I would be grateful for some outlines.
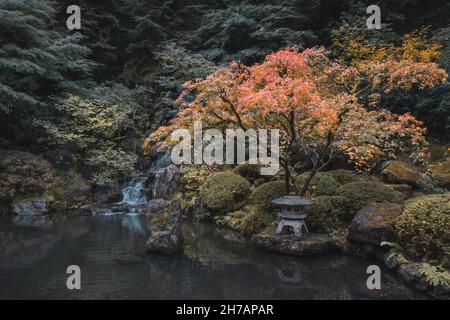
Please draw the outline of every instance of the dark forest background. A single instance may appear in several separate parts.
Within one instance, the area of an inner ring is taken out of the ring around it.
[[[450,73],[450,2],[443,0],[376,1],[381,8],[383,30],[368,30],[366,26],[366,8],[375,1],[334,0],[289,1],[253,0],[244,1],[224,0],[145,1],[140,0],[76,1],[20,1],[0,0],[0,148],[22,150],[40,154],[60,148],[75,155],[77,167],[82,174],[99,185],[110,183],[115,177],[128,174],[135,168],[148,165],[148,159],[142,156],[142,141],[152,130],[165,123],[177,113],[173,103],[185,81],[207,75],[217,67],[234,60],[249,64],[261,61],[266,54],[287,46],[295,46],[301,49],[324,44],[331,56],[345,60],[346,41],[357,38],[374,44],[399,43],[405,33],[427,26],[426,37],[442,45],[442,56],[438,62]],[[383,96],[383,106],[399,113],[410,112],[425,123],[429,130],[430,139],[446,140],[450,124],[450,86],[446,84],[432,90],[417,92],[393,92]],[[74,4],[81,7],[82,30],[69,31],[66,27],[66,7]]]

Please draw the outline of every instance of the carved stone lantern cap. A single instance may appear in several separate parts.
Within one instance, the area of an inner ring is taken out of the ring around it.
[[[304,206],[312,204],[312,201],[301,197],[297,195],[294,193],[289,193],[291,194],[276,199],[271,201],[271,203],[276,205],[288,207],[297,207]]]

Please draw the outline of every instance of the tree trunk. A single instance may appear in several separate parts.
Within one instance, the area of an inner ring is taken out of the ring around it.
[[[317,171],[317,167],[315,164],[314,166],[306,180],[304,185],[302,189],[300,194],[302,197],[305,196],[305,195],[308,190],[309,186]]]
[[[290,175],[289,166],[287,162],[284,167],[285,173],[285,181],[286,191],[288,195],[290,192]]]

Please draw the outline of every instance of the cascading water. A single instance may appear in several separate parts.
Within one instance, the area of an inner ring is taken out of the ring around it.
[[[117,215],[138,215],[147,202],[146,193],[146,186],[147,176],[136,176],[129,181],[122,189],[122,201],[112,204],[111,204],[106,207],[102,207],[96,208],[95,213],[106,216]]]
[[[147,179],[146,177],[135,177],[122,189],[123,199],[117,204],[124,204],[133,206],[145,204],[147,201],[145,193],[145,183]]]

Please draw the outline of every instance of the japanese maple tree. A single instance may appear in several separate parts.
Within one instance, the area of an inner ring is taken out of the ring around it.
[[[227,67],[218,70],[206,78],[188,82],[178,100],[181,105],[179,113],[168,126],[160,127],[145,140],[147,149],[156,143],[160,149],[170,146],[170,132],[181,127],[190,127],[194,121],[202,120],[204,129],[210,128],[273,129],[280,129],[280,161],[285,171],[286,186],[289,191],[290,168],[295,164],[294,158],[299,154],[308,159],[311,166],[310,174],[301,191],[302,196],[306,193],[315,173],[325,168],[336,156],[343,155],[360,170],[368,169],[372,160],[378,153],[393,158],[405,153],[417,160],[426,156],[425,127],[410,114],[396,115],[386,110],[378,109],[376,105],[364,106],[359,100],[360,95],[370,93],[374,88],[388,90],[398,87],[407,90],[417,86],[422,89],[429,88],[446,81],[447,73],[432,62],[420,62],[391,59],[368,61],[358,66],[345,64],[328,58],[323,48],[306,50],[301,52],[292,47],[268,55],[262,63],[247,67],[234,62]]]

